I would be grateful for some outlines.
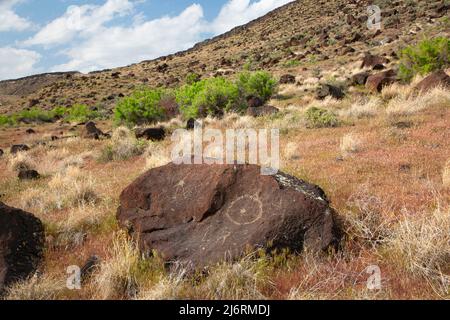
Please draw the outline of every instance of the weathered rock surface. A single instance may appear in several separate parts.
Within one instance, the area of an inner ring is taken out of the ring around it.
[[[387,58],[380,56],[368,54],[366,54],[361,64],[361,68],[373,68],[379,65],[383,65],[387,63],[389,63],[389,61]]]
[[[282,84],[294,84],[296,81],[296,79],[294,75],[289,74],[285,74],[280,77],[279,83]]]
[[[155,250],[168,262],[176,261],[195,267],[204,267],[218,262],[224,259],[238,259],[248,248],[264,248],[269,250],[284,248],[299,252],[306,246],[314,250],[323,250],[338,242],[337,231],[333,212],[323,191],[318,187],[280,172],[273,176],[260,175],[260,167],[255,165],[185,165],[170,164],[150,170],[138,178],[121,193],[117,216],[121,226],[126,228],[139,242],[139,246],[142,252],[148,254]]]
[[[366,84],[366,88],[372,91],[373,92],[381,92],[382,88],[393,83],[397,81],[397,79],[395,71],[391,70],[387,70],[387,71],[380,72],[376,74],[372,75],[367,78]]]
[[[39,219],[30,214],[19,209],[9,207],[0,201],[0,294],[4,291],[5,287],[16,281],[26,278],[34,272],[38,266],[42,258],[44,242],[44,229],[42,224]]]
[[[420,91],[425,92],[439,86],[446,88],[450,88],[450,77],[445,71],[441,70],[439,70],[429,75],[417,84],[416,88]]]

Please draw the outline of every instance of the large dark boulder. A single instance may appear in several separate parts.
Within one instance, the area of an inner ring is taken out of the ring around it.
[[[169,164],[152,169],[139,177],[121,193],[117,217],[120,225],[128,230],[138,242],[140,250],[145,254],[151,254],[154,249],[168,262],[177,262],[197,268],[205,267],[225,259],[238,259],[250,249],[261,248],[269,250],[287,248],[294,252],[299,252],[305,247],[318,251],[324,250],[337,243],[338,237],[334,214],[324,193],[319,187],[280,172],[274,176],[261,175],[261,167],[254,165]]]
[[[446,88],[450,88],[450,76],[448,76],[446,72],[442,70],[439,70],[429,75],[421,81],[416,85],[416,89],[420,91],[425,92],[439,86]]]
[[[18,174],[19,181],[20,180],[33,180],[38,179],[40,178],[40,174],[35,170],[21,170]]]
[[[383,88],[384,87],[389,85],[397,81],[397,79],[396,72],[392,70],[388,70],[386,71],[380,72],[376,74],[369,76],[366,81],[366,88],[373,92],[381,92]]]
[[[18,209],[7,206],[0,201],[0,294],[4,292],[5,287],[19,280],[25,279],[38,269],[37,268],[42,259],[44,242],[44,228],[40,220],[31,214]]]

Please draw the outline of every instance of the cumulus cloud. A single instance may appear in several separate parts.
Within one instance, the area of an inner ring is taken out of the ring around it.
[[[47,46],[63,44],[73,40],[76,36],[85,37],[94,36],[105,23],[112,20],[118,16],[122,16],[130,13],[133,9],[134,3],[127,0],[108,0],[103,6],[93,5],[85,5],[79,6],[73,5],[68,7],[64,15],[52,21],[41,29],[36,35],[24,42],[25,45],[42,45]]]
[[[37,72],[35,68],[36,63],[40,60],[41,56],[37,52],[29,50],[13,48],[11,47],[0,47],[0,80],[15,78],[30,75]]]
[[[147,20],[143,14],[135,11],[138,1],[126,0],[108,0],[102,5],[92,5],[70,6],[62,16],[52,21],[24,43],[29,46],[40,45],[48,48],[56,45],[63,46],[59,53],[68,58],[68,62],[53,67],[51,71],[59,71],[76,70],[84,72],[107,68],[111,68],[158,57],[189,48],[204,38],[205,34],[219,34],[227,31],[238,25],[243,24],[293,0],[228,0],[216,18],[211,21],[205,21],[202,6],[193,3],[177,16],[166,16],[152,20]],[[125,15],[130,16],[132,23],[126,26],[114,25],[115,19]]]
[[[13,7],[21,1],[19,0],[0,0],[0,32],[11,31],[22,31],[27,29],[32,26],[31,22],[25,18],[19,16],[13,11]]]
[[[222,7],[218,16],[212,23],[211,28],[214,34],[220,34],[230,30],[237,26],[242,25],[263,15],[269,12],[275,8],[279,7],[293,1],[294,0],[260,0],[252,3],[250,0],[231,0]]]
[[[68,63],[54,67],[55,70],[72,70],[91,71],[97,69],[119,66],[157,57],[162,55],[189,48],[196,42],[200,40],[200,35],[203,28],[203,11],[201,6],[194,4],[184,10],[180,15],[173,17],[165,17],[145,22],[139,22],[130,27],[117,27],[101,28],[97,33],[81,44],[63,52],[71,59]]]

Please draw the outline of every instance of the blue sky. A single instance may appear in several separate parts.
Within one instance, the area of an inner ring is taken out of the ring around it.
[[[236,26],[243,24],[293,0],[81,0],[77,1],[63,0],[0,0],[0,80],[19,77],[44,72],[76,70],[84,72],[121,66],[165,55],[189,48],[199,41],[227,31]]]

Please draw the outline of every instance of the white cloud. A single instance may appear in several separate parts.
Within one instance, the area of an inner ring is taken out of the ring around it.
[[[30,21],[24,18],[17,15],[12,9],[16,4],[20,2],[20,0],[0,0],[0,32],[11,31],[22,31],[27,29],[31,27],[32,25]]]
[[[67,56],[69,62],[52,67],[52,71],[60,71],[75,70],[86,72],[100,69],[116,67],[155,58],[189,48],[202,39],[205,34],[218,34],[229,30],[238,25],[243,24],[293,0],[260,0],[251,2],[250,0],[229,0],[222,8],[218,16],[210,22],[204,20],[202,7],[194,3],[177,16],[166,16],[152,20],[147,20],[143,14],[135,11],[135,5],[140,0],[108,0],[102,5],[70,6],[62,16],[52,21],[31,38],[25,41],[24,45],[40,45],[47,47],[54,45],[65,45],[58,53]],[[108,26],[114,23],[116,17],[128,15],[132,23],[128,26]]]
[[[144,22],[136,22],[132,27],[118,27],[102,28],[94,35],[87,40],[76,46],[63,52],[71,58],[68,63],[54,67],[55,70],[78,70],[86,72],[101,68],[109,68],[133,63],[171,53],[188,48],[200,40],[201,33],[204,29],[203,10],[200,5],[194,4],[184,10],[180,15],[173,17],[166,17]]]
[[[29,50],[20,49],[9,47],[0,47],[0,80],[15,78],[30,75],[37,72],[35,68],[35,64],[40,60],[41,56],[37,52]]]
[[[93,5],[69,6],[63,16],[52,21],[44,27],[35,35],[23,43],[26,45],[42,45],[47,46],[67,43],[78,36],[84,37],[88,37],[96,34],[105,23],[112,20],[116,17],[125,15],[131,12],[135,4],[127,0],[107,0],[103,6]]]
[[[214,34],[220,34],[230,30],[235,27],[249,22],[263,15],[276,8],[293,1],[294,0],[260,0],[252,3],[250,0],[231,0],[223,6],[218,16],[213,22],[211,27]]]

